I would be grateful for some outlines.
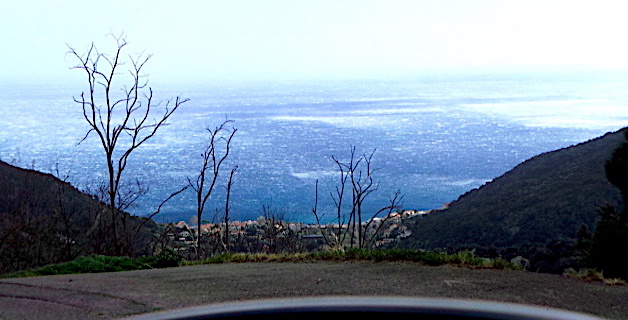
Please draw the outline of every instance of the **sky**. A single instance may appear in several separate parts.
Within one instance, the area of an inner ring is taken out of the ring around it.
[[[126,34],[128,54],[149,53],[153,55],[146,69],[152,77],[182,81],[229,78],[264,77],[359,76],[367,74],[468,69],[472,70],[543,69],[548,67],[622,69],[628,68],[628,21],[625,17],[628,6],[625,1],[531,0],[522,1],[486,0],[397,1],[393,0],[332,1],[328,0],[304,1],[293,0],[167,1],[155,0],[109,1],[13,1],[1,0],[0,23],[0,78],[6,80],[54,79],[59,81],[75,76],[68,69],[77,61],[67,54],[68,45],[84,53],[93,41],[103,52],[114,42],[108,34]]]

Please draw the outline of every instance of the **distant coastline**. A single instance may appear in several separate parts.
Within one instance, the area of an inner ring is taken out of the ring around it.
[[[129,163],[129,176],[147,182],[150,192],[130,210],[134,215],[145,216],[153,212],[157,204],[196,172],[198,148],[202,143],[204,128],[227,116],[234,120],[240,135],[235,137],[232,161],[240,166],[233,192],[233,216],[241,221],[259,217],[261,205],[270,205],[283,212],[289,221],[312,222],[310,210],[314,200],[314,181],[318,178],[321,184],[321,211],[333,212],[328,192],[334,189],[335,167],[329,156],[346,157],[350,145],[356,145],[361,153],[377,149],[374,159],[381,188],[365,202],[368,212],[375,212],[398,189],[404,194],[404,208],[422,210],[436,208],[498,176],[530,157],[593,138],[616,128],[612,123],[600,127],[614,112],[589,114],[601,104],[622,108],[622,101],[628,101],[628,94],[620,89],[627,80],[618,78],[582,79],[563,75],[526,77],[490,75],[457,77],[449,75],[441,77],[414,77],[322,82],[264,83],[237,86],[235,82],[221,86],[197,85],[188,91],[178,92],[191,99],[189,107],[173,118],[171,124]],[[55,164],[72,185],[82,190],[88,189],[104,176],[97,144],[92,140],[76,145],[86,130],[71,96],[80,92],[81,86],[60,88],[55,85],[38,88],[15,86],[0,92],[1,159],[22,167],[31,167],[43,172],[54,172]],[[167,204],[156,218],[160,222],[188,221],[195,211],[193,195],[183,194]],[[209,219],[222,205],[221,195],[212,199]],[[564,110],[569,110],[574,121],[564,119]],[[613,121],[627,121],[621,117],[613,117]],[[158,96],[167,96],[168,92],[158,91]],[[569,126],[557,126],[559,119]],[[41,139],[41,132],[47,132],[47,139]],[[586,119],[591,125],[577,119]]]

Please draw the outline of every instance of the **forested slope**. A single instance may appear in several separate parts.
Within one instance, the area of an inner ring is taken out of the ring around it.
[[[93,253],[108,253],[110,216],[107,212],[106,206],[91,196],[81,192],[69,184],[49,174],[19,168],[0,161],[0,258],[0,273],[28,268],[53,263],[70,260],[78,256]],[[147,242],[157,226],[150,220],[139,233],[134,242],[136,254],[143,254],[147,248]],[[143,220],[128,216],[129,230],[133,230]]]
[[[426,217],[413,219],[408,223],[412,231],[412,236],[402,241],[401,246],[433,249],[446,247],[451,248],[509,248],[527,246],[549,245],[553,242],[575,239],[581,225],[585,224],[589,229],[593,228],[598,217],[597,208],[606,204],[621,206],[621,198],[619,190],[608,182],[605,175],[604,165],[614,150],[625,140],[622,132],[615,132],[574,146],[539,155],[522,163],[510,171],[488,183],[461,196],[445,210],[434,213]]]

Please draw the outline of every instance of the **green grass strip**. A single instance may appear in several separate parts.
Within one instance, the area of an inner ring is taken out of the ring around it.
[[[185,261],[173,250],[166,250],[157,256],[132,259],[127,257],[116,257],[96,255],[81,257],[65,263],[51,265],[6,275],[3,277],[22,277],[67,274],[111,272],[193,265],[231,263],[280,262],[350,261],[371,261],[375,262],[394,261],[401,261],[414,262],[428,266],[455,265],[475,268],[498,269],[509,269],[514,270],[520,268],[502,258],[488,259],[475,256],[473,252],[467,251],[450,254],[439,252],[419,250],[390,249],[386,250],[366,249],[354,249],[342,251],[326,251],[303,253],[279,254],[257,253],[222,253],[200,261]]]

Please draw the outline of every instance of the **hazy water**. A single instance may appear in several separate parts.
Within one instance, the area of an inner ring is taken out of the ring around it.
[[[139,215],[150,213],[160,201],[196,174],[205,136],[204,128],[217,126],[226,116],[234,121],[238,131],[234,140],[231,164],[239,164],[232,200],[233,218],[246,219],[259,217],[262,203],[284,211],[288,220],[311,221],[315,180],[320,180],[320,211],[332,209],[328,195],[335,183],[336,173],[331,155],[346,159],[353,144],[361,154],[377,149],[373,160],[380,187],[367,204],[369,211],[385,205],[389,196],[398,189],[405,195],[404,207],[410,209],[434,209],[455,199],[461,194],[494,178],[534,155],[578,143],[618,129],[628,124],[628,81],[615,75],[503,76],[435,77],[344,81],[228,83],[188,87],[184,85],[155,89],[157,95],[165,98],[180,93],[191,99],[173,117],[170,125],[164,128],[132,158],[127,177],[138,177],[150,186],[150,193],[131,211]],[[2,160],[48,172],[58,163],[61,173],[79,188],[84,188],[103,178],[104,170],[102,153],[94,136],[76,146],[87,130],[79,107],[71,99],[84,88],[76,86],[27,86],[3,84],[0,91],[0,156]],[[186,193],[172,201],[156,219],[162,221],[189,220],[195,211],[194,195]],[[211,220],[216,207],[222,208],[223,187],[208,206],[207,219]]]

